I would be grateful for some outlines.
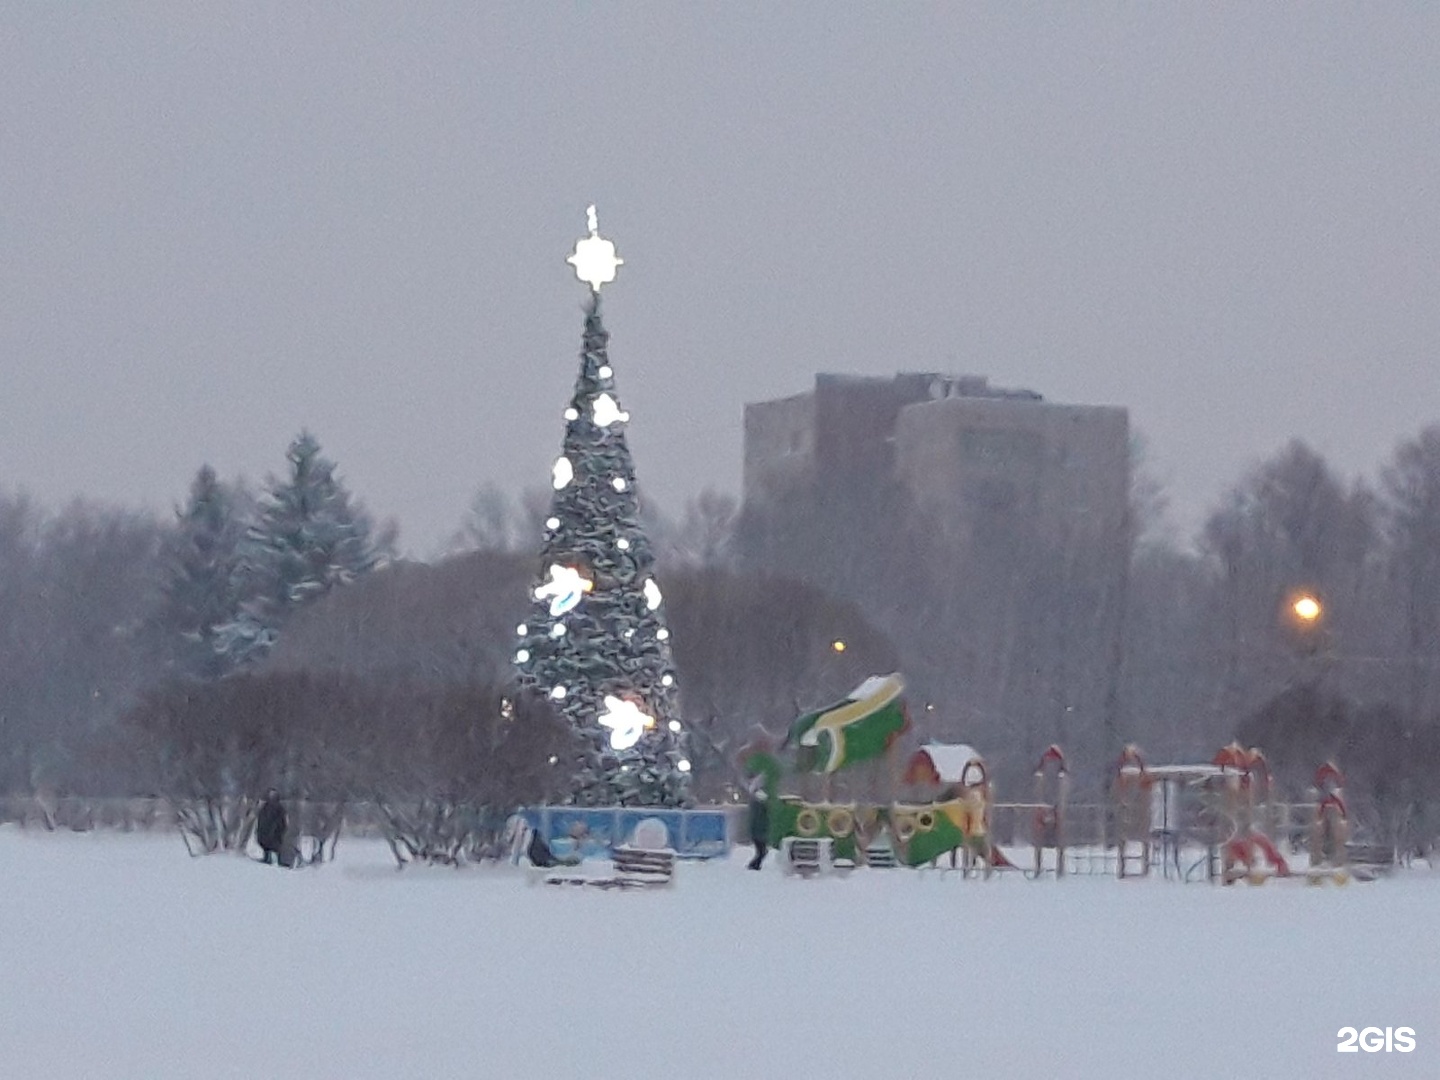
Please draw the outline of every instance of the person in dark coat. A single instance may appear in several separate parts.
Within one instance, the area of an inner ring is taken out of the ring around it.
[[[285,861],[282,853],[287,826],[287,814],[278,797],[278,793],[273,789],[268,792],[265,800],[258,811],[255,835],[264,855],[263,861],[267,864],[275,863],[284,866]]]
[[[558,866],[559,862],[549,845],[540,834],[538,830],[534,830],[531,835],[527,850],[527,856],[532,866],[543,868],[552,868]]]
[[[578,865],[581,861],[579,845],[583,837],[583,826],[578,826],[571,829],[571,835],[577,845],[574,853],[569,855],[557,855],[549,844],[541,835],[538,830],[533,830],[527,849],[527,856],[534,867],[549,868]]]
[[[760,870],[768,851],[769,829],[769,813],[768,796],[763,788],[757,788],[752,792],[749,804],[749,835],[755,850],[755,855],[748,865],[749,870]]]

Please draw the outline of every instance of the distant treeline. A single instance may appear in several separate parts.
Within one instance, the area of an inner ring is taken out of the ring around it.
[[[928,735],[978,744],[1012,792],[1044,745],[1060,740],[1076,764],[1079,784],[1098,790],[1121,743],[1138,742],[1153,760],[1206,758],[1234,736],[1261,745],[1293,788],[1324,758],[1334,757],[1372,805],[1371,822],[1396,834],[1427,830],[1440,762],[1440,426],[1403,442],[1375,481],[1342,479],[1313,449],[1295,441],[1242,477],[1190,539],[1164,529],[1163,492],[1138,469],[1129,526],[1094,551],[1009,534],[962,565],[924,527],[925,515],[896,492],[860,492],[803,536],[775,535],[760,509],[705,491],[674,522],[652,517],[700,794],[717,798],[736,782],[733,753],[755,723],[777,730],[800,710],[835,698],[871,672],[905,670]],[[394,530],[380,529],[338,478],[313,437],[303,433],[288,449],[286,471],[256,492],[204,468],[171,519],[85,502],[52,513],[19,495],[0,496],[0,790],[109,794],[190,793],[195,785],[251,795],[273,783],[302,791],[415,792],[506,774],[524,783],[489,789],[510,799],[551,794],[546,709],[533,705],[534,737],[511,742],[495,728],[500,702],[517,700],[510,676],[515,624],[525,613],[546,495],[480,490],[448,554],[426,563],[396,559]],[[1303,588],[1321,599],[1324,615],[1308,628],[1286,618],[1287,598]],[[845,528],[868,528],[863,546],[827,541]],[[1126,573],[1099,574],[1119,556]]]

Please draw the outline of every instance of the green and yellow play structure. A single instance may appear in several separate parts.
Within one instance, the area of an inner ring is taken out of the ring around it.
[[[966,867],[981,861],[986,871],[1011,865],[989,841],[990,787],[983,762],[972,750],[955,776],[942,777],[930,767],[932,797],[923,801],[810,799],[781,791],[784,782],[801,783],[818,776],[827,797],[835,774],[866,763],[891,764],[898,740],[911,726],[900,675],[872,676],[839,702],[800,716],[778,748],[761,739],[746,747],[741,756],[742,771],[761,785],[769,804],[769,843],[788,859],[793,851],[815,851],[823,843],[834,866],[883,865],[923,866],[946,856],[963,856]],[[927,786],[912,765],[902,780],[912,791]],[[885,772],[892,793],[897,779],[893,768]]]

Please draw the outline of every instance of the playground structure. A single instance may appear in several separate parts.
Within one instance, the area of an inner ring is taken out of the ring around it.
[[[1054,872],[1057,877],[1063,877],[1066,869],[1065,822],[1069,788],[1069,778],[1065,756],[1058,745],[1052,743],[1041,757],[1034,770],[1035,800],[1027,809],[1032,810],[1032,847],[1034,855],[1033,876],[1038,877],[1044,872],[1044,854],[1047,849],[1054,851]]]
[[[1153,828],[1151,791],[1153,780],[1137,747],[1130,745],[1122,751],[1112,789],[1117,849],[1117,873],[1120,878],[1148,875],[1151,864]]]
[[[1211,847],[1219,853],[1218,879],[1225,885],[1244,880],[1257,885],[1270,876],[1291,877],[1290,864],[1279,851],[1271,835],[1273,824],[1269,818],[1273,784],[1267,760],[1257,748],[1245,749],[1232,742],[1217,754],[1214,763],[1220,771],[1218,780],[1221,822],[1229,826],[1230,835]],[[1218,871],[1212,870],[1209,877],[1214,881]]]
[[[1300,877],[1313,883],[1350,880],[1349,813],[1342,794],[1343,776],[1332,762],[1316,771],[1314,802],[1288,803],[1277,801],[1269,763],[1261,751],[1232,743],[1222,748],[1209,763],[1148,766],[1137,746],[1127,746],[1117,763],[1111,787],[1118,877],[1144,877],[1158,866],[1165,876],[1190,881],[1198,878],[1225,885],[1244,881],[1257,885],[1272,878]],[[1307,844],[1295,846],[1296,823],[1308,817]],[[1384,860],[1379,858],[1359,876],[1371,878]],[[1182,860],[1199,850],[1202,856],[1182,867]]]
[[[1348,809],[1343,797],[1343,775],[1333,763],[1327,762],[1317,770],[1314,780],[1317,801],[1309,839],[1311,862],[1308,872],[1311,882],[1318,882],[1327,876],[1338,883],[1343,883],[1348,875],[1350,826]]]
[[[1119,759],[1111,789],[1117,833],[1117,875],[1122,878],[1147,876],[1156,865],[1166,877],[1191,878],[1199,862],[1182,869],[1182,852],[1198,845],[1204,847],[1206,879],[1229,884],[1242,879],[1257,882],[1268,876],[1290,876],[1289,864],[1272,840],[1268,820],[1271,788],[1269,767],[1260,751],[1232,744],[1222,749],[1210,763],[1148,766],[1138,746],[1126,746]]]
[[[741,769],[762,786],[769,804],[769,839],[786,871],[804,876],[856,868],[939,867],[942,859],[967,876],[991,876],[995,871],[1020,869],[992,840],[993,787],[984,758],[969,746],[931,742],[922,745],[899,771],[894,764],[898,737],[911,728],[898,674],[868,679],[843,701],[798,718],[778,749],[763,736],[741,751]],[[1037,769],[1037,802],[1031,805],[1037,814],[1037,836],[1063,851],[1064,756],[1052,746]],[[835,800],[832,795],[835,774],[866,763],[879,763],[888,791],[876,799]],[[819,798],[781,792],[782,782],[802,787],[817,773],[822,787]],[[1058,801],[1039,802],[1042,792],[1054,789]]]
[[[927,743],[911,756],[902,778],[908,789],[930,793],[932,802],[893,803],[888,816],[895,833],[899,858],[903,864],[938,866],[941,856],[947,857],[951,869],[960,869],[967,877],[978,873],[987,877],[997,869],[1016,869],[993,842],[992,819],[993,791],[986,762],[972,747],[962,744]],[[958,838],[945,827],[946,822],[933,817],[938,812],[960,833]]]
[[[945,869],[987,879],[999,871],[1021,871],[1024,876],[1111,873],[1122,879],[1145,878],[1157,870],[1168,880],[1259,884],[1274,878],[1343,883],[1355,877],[1368,881],[1390,861],[1379,851],[1366,866],[1355,866],[1350,817],[1342,791],[1344,778],[1331,762],[1317,770],[1312,802],[1279,802],[1269,764],[1261,751],[1231,743],[1206,763],[1149,765],[1138,746],[1126,746],[1113,768],[1105,802],[1071,804],[1069,766],[1059,745],[1048,746],[1033,769],[1033,798],[1027,802],[997,803],[987,762],[973,747],[927,741],[900,763],[895,754],[897,739],[911,728],[898,675],[869,679],[843,701],[799,718],[779,746],[762,737],[741,751],[741,768],[769,795],[769,840],[786,872],[801,876],[896,867]],[[859,793],[849,771],[857,764],[868,770],[869,792]],[[1000,842],[1029,844],[1029,856],[1007,857]]]

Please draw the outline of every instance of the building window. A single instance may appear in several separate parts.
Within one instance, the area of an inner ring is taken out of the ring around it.
[[[968,465],[994,468],[1033,467],[1039,464],[1042,454],[1042,443],[1039,435],[1029,431],[973,428],[961,431],[960,446],[962,460]]]

